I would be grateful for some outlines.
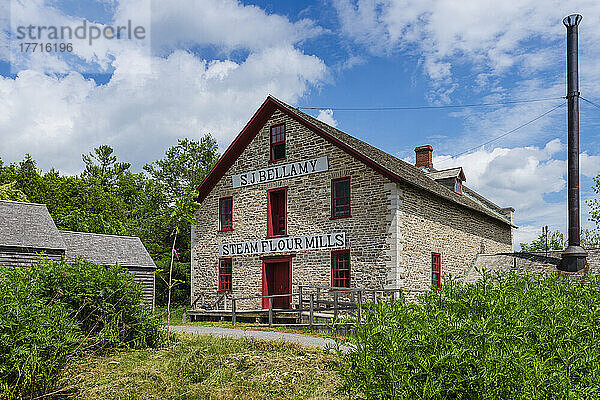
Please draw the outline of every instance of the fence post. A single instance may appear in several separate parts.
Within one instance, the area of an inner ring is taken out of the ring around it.
[[[232,300],[232,325],[235,325],[236,321],[236,300],[234,297]]]
[[[376,301],[376,292],[377,291],[373,290],[372,295],[372,302],[375,303]]]
[[[311,328],[312,330],[314,315],[314,295],[312,292],[310,295],[310,305],[309,321],[309,325]]]
[[[337,320],[338,314],[338,293],[336,290],[334,293],[334,320]]]
[[[272,302],[273,298],[271,297],[270,296],[268,300],[269,306],[269,316],[268,314],[269,320],[269,327],[271,327],[273,322],[273,313]]]
[[[319,306],[320,300],[320,288],[317,288],[317,292],[316,297],[317,308],[321,307]]]
[[[362,306],[362,293],[360,290],[357,294],[358,298],[358,321],[361,322]]]
[[[302,285],[299,285],[299,306],[300,314],[303,310],[303,294]]]

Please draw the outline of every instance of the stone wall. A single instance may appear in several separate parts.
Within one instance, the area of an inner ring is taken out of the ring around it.
[[[462,208],[452,203],[406,185],[399,185],[400,199],[402,203],[401,223],[403,227],[401,261],[406,266],[403,287],[414,289],[427,289],[431,283],[431,252],[441,254],[441,269],[442,277],[455,276],[463,276],[473,263],[478,254],[508,252],[512,250],[512,233],[509,225],[475,212],[467,212]]]
[[[195,216],[203,223],[192,228],[192,277],[191,298],[211,305],[218,297],[218,244],[266,239],[267,189],[287,187],[288,236],[298,236],[337,232],[346,232],[346,248],[350,249],[351,269],[351,286],[374,289],[392,288],[425,289],[430,285],[431,251],[442,253],[442,273],[463,273],[480,251],[509,251],[511,247],[511,231],[509,226],[404,184],[396,184],[277,110],[245,150],[203,201]],[[329,171],[279,181],[233,189],[231,175],[277,165],[316,158],[327,155],[329,163]],[[331,286],[331,250],[311,250],[296,252],[292,259],[292,291],[296,293],[300,284]],[[258,254],[232,257],[232,295],[236,297],[262,296],[262,260]],[[331,180],[346,176],[351,177],[351,218],[331,219]],[[269,164],[269,126],[286,123],[286,160]],[[219,232],[218,211],[219,198],[233,195],[233,231]],[[260,299],[237,303],[240,309],[261,308]]]
[[[202,203],[196,215],[203,224],[193,227],[192,254],[192,301],[203,296],[207,304],[217,299],[218,271],[218,244],[262,239],[266,237],[267,189],[287,187],[288,236],[298,236],[337,232],[346,232],[346,246],[350,249],[352,287],[384,288],[388,272],[388,222],[386,218],[388,207],[385,185],[391,183],[387,178],[379,174],[277,110],[249,145]],[[257,185],[233,189],[231,176],[243,172],[265,168],[269,157],[269,126],[286,122],[286,160],[268,164],[277,165],[327,156],[329,164],[329,171]],[[292,260],[292,288],[295,293],[299,284],[331,286],[331,250],[310,250],[296,252]],[[232,278],[233,296],[238,297],[262,295],[262,261],[258,255],[232,257]],[[351,217],[331,220],[331,179],[350,176],[351,194]],[[220,197],[233,196],[233,232],[218,232],[218,202]],[[241,308],[260,308],[259,300],[239,304]],[[276,253],[282,256],[289,253]]]
[[[600,249],[587,249],[588,254],[587,261],[588,266],[583,270],[576,273],[570,273],[559,271],[557,268],[560,262],[562,251],[509,253],[499,254],[480,254],[465,275],[464,280],[467,282],[472,282],[480,278],[483,271],[491,272],[510,271],[532,273],[576,275],[582,275],[587,272],[598,274],[600,271]]]

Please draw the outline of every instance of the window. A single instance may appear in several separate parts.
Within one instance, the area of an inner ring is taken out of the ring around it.
[[[350,178],[346,177],[332,180],[332,218],[337,218],[350,217]]]
[[[270,129],[270,161],[276,161],[285,159],[286,157],[285,150],[286,152],[285,139],[285,123],[280,125],[272,126]]]
[[[226,197],[219,200],[219,211],[220,231],[229,231],[233,230],[232,221],[232,209],[233,197]]]
[[[287,233],[287,188],[271,189],[267,193],[267,237],[280,236],[285,236]]]
[[[346,288],[350,288],[350,254],[349,250],[343,250],[339,251],[332,251],[332,286],[335,287]]]
[[[459,194],[462,194],[462,182],[461,180],[457,178],[455,182],[455,192]]]
[[[219,287],[218,292],[232,292],[232,259],[219,259]]]
[[[441,273],[441,255],[437,253],[432,253],[431,256],[431,282],[432,286],[439,288],[441,287],[441,281],[440,277]]]

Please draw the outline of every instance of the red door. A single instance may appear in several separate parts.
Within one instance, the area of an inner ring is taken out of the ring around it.
[[[270,260],[264,260],[263,265],[263,295],[267,296],[272,295],[291,294],[291,259],[287,258],[277,258]],[[283,296],[281,297],[274,297],[272,301],[273,308],[278,309],[290,309],[290,296]],[[263,298],[263,308],[268,308],[268,298]]]

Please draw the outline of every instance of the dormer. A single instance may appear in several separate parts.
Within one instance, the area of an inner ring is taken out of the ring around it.
[[[466,179],[462,166],[448,169],[439,171],[429,172],[426,173],[428,177],[445,186],[456,193],[461,194],[463,193],[463,188],[462,190],[463,183]]]

